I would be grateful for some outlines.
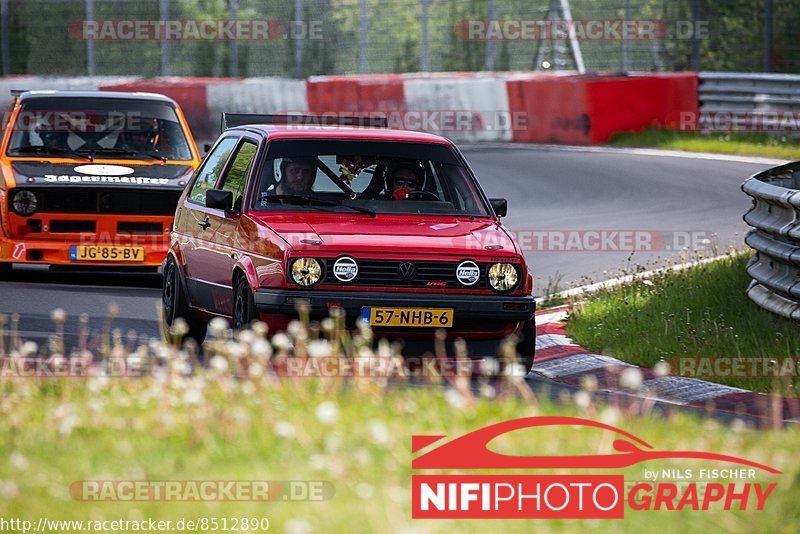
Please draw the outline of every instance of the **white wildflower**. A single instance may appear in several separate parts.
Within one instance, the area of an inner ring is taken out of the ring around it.
[[[641,387],[643,380],[643,376],[641,370],[637,367],[626,367],[620,374],[619,383],[622,388],[634,391],[639,389]]]
[[[374,492],[374,487],[368,483],[362,482],[356,485],[356,492],[359,497],[364,500],[369,500],[373,496]]]
[[[280,351],[288,351],[292,345],[291,341],[287,335],[283,333],[279,333],[274,335],[272,339],[272,343],[275,348]]]
[[[272,347],[269,342],[264,339],[259,338],[254,341],[251,347],[251,352],[254,357],[261,359],[269,359],[272,355]]]
[[[12,467],[20,471],[25,471],[28,467],[29,464],[27,458],[22,454],[16,451],[9,456]]]
[[[319,421],[324,424],[333,424],[339,419],[339,408],[333,401],[325,401],[316,408],[315,413],[316,416]]]
[[[216,317],[209,322],[208,327],[209,332],[215,337],[218,338],[224,337],[225,333],[229,328],[229,324],[227,320],[219,317]]]
[[[308,534],[313,532],[313,528],[310,522],[304,519],[300,518],[288,519],[284,525],[284,529],[287,534]]]
[[[332,345],[328,340],[324,339],[318,339],[316,340],[312,340],[308,345],[308,355],[311,357],[321,358],[330,356],[332,351]]]
[[[671,368],[669,363],[665,361],[660,361],[656,363],[653,369],[654,375],[657,377],[669,376],[671,372]]]
[[[391,439],[391,435],[386,425],[381,420],[372,420],[369,424],[369,430],[373,442],[378,445],[387,445]]]
[[[218,355],[214,355],[209,361],[209,367],[213,370],[219,373],[223,373],[227,372],[229,366],[228,364],[228,360],[222,356]]]
[[[275,434],[283,438],[292,438],[295,434],[295,430],[292,424],[286,421],[281,420],[276,422],[274,426],[273,430]]]

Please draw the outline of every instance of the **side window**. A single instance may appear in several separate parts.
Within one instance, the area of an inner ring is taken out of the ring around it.
[[[222,140],[217,146],[206,158],[201,168],[190,192],[188,197],[191,202],[205,206],[205,197],[206,191],[215,188],[221,173],[226,162],[237,141],[236,137],[230,137]]]
[[[234,156],[232,163],[227,172],[223,182],[222,189],[233,193],[233,211],[237,212],[241,210],[243,196],[245,188],[246,179],[249,174],[252,167],[257,149],[257,145],[251,142],[245,141],[239,148]]]

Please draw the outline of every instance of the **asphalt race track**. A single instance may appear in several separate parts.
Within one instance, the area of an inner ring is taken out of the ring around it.
[[[767,161],[729,161],[691,157],[658,156],[611,150],[594,151],[515,145],[501,145],[464,147],[465,154],[489,196],[509,198],[509,216],[505,219],[507,227],[516,232],[576,230],[632,230],[662,232],[700,232],[719,235],[719,244],[741,243],[746,226],[740,218],[750,204],[738,187],[747,176],[772,164]],[[138,336],[159,336],[156,308],[160,295],[161,276],[154,274],[54,272],[38,266],[24,267],[16,266],[9,278],[0,282],[0,314],[20,313],[20,335],[42,344],[54,330],[50,311],[60,307],[67,313],[66,342],[71,347],[78,339],[80,313],[88,313],[89,329],[96,336],[102,329],[110,304],[117,304],[119,311],[112,324],[126,337],[131,330]],[[563,285],[588,279],[595,281],[611,277],[631,264],[663,264],[666,257],[678,262],[680,254],[673,250],[659,250],[647,253],[611,251],[579,252],[540,251],[528,246],[525,253],[534,273],[538,295],[549,280],[563,274]]]

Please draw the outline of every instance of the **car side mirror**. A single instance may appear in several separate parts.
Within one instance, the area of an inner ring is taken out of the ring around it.
[[[498,217],[504,217],[507,215],[508,207],[508,203],[507,199],[501,198],[488,199],[489,200],[493,210]]]
[[[208,190],[206,193],[206,207],[213,209],[223,210],[227,216],[232,211],[233,201],[233,194],[231,191],[221,190]]]
[[[203,147],[204,151],[204,152],[203,156],[207,155],[210,150],[212,149],[213,145],[210,143],[204,143]]]

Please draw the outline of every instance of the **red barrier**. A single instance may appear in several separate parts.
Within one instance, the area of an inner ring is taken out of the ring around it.
[[[315,113],[338,112],[361,112],[365,113],[378,112],[387,113],[404,109],[404,76],[397,74],[383,74],[385,75],[331,76],[310,78],[306,85],[309,112]]]
[[[527,117],[527,129],[514,131],[513,140],[517,142],[536,142],[582,144],[599,144],[607,142],[614,133],[629,131],[640,131],[652,126],[678,128],[681,112],[698,112],[696,72],[642,76],[615,76],[534,74],[529,77],[513,78],[507,81],[510,112],[524,112]]]
[[[586,103],[591,122],[589,142],[595,144],[608,142],[613,134],[620,132],[639,131],[652,126],[678,129],[681,112],[690,112],[696,115],[698,110],[697,85],[698,81],[696,73],[676,73],[637,77],[604,78],[586,81]]]

